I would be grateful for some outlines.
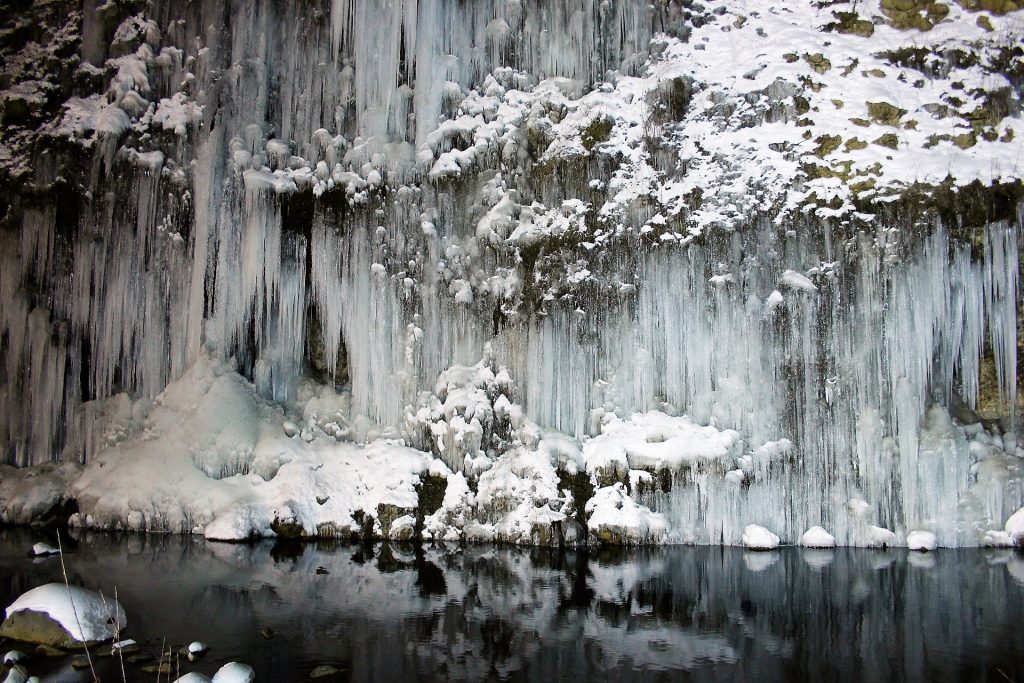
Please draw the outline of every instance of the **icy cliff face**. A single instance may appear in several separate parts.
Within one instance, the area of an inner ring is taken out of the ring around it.
[[[531,542],[578,540],[740,543],[746,524],[761,524],[791,543],[818,524],[843,543],[874,544],[881,530],[934,532],[942,545],[978,544],[1024,502],[1015,426],[1018,401],[1018,239],[1023,165],[1021,11],[1017,2],[730,2],[714,8],[693,2],[383,1],[87,2],[80,6],[32,5],[5,25],[0,161],[6,206],[0,255],[0,430],[7,462],[23,467],[62,459],[87,465],[72,489],[97,524],[199,530],[217,522],[237,535],[268,532],[284,518],[307,533],[366,528],[353,512],[379,517],[382,503],[404,509],[427,471],[449,480],[443,505],[414,517],[414,533]],[[326,439],[404,443],[431,455],[394,451],[402,501],[339,487],[326,511],[307,504],[317,493],[244,494],[214,482],[205,508],[160,488],[156,504],[100,506],[98,494],[113,472],[146,471],[168,429],[165,409],[190,415],[186,396],[211,362],[252,382],[251,431],[225,466],[217,420],[179,436],[188,477],[275,479],[282,467],[260,470],[261,457],[336,461],[338,472],[364,456],[316,444]],[[276,447],[258,434],[292,420],[295,444]],[[977,426],[980,406],[1007,418]]]

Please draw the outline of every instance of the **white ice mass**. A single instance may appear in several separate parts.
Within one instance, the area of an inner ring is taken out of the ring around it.
[[[694,3],[402,0],[321,0],[299,3],[154,0],[139,11],[108,3],[103,21],[75,14],[37,16],[39,40],[3,52],[0,194],[5,211],[0,239],[0,512],[5,523],[64,516],[84,527],[193,533],[231,542],[258,536],[363,536],[541,544],[620,543],[915,545],[926,528],[938,547],[1002,545],[1023,537],[1024,451],[1018,445],[1019,232],[1024,218],[1021,19],[1017,4],[888,0]]]

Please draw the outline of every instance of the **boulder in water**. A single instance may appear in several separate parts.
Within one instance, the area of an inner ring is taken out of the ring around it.
[[[111,598],[107,598],[98,592],[80,587],[51,583],[31,590],[25,593],[6,609],[6,618],[0,627],[0,637],[55,647],[68,648],[81,644],[93,644],[111,640],[126,623],[126,617],[122,606]]]

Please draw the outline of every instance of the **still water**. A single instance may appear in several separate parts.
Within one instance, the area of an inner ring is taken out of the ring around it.
[[[328,663],[341,671],[333,680],[384,681],[411,680],[602,680],[915,681],[962,680],[1024,681],[1024,554],[1010,550],[943,550],[927,555],[897,551],[785,549],[759,554],[736,548],[686,547],[581,553],[480,546],[464,548],[329,544],[216,544],[199,538],[81,533],[65,556],[70,582],[116,594],[128,613],[127,633],[152,654],[200,639],[212,647],[207,656],[195,663],[180,662],[180,673],[194,670],[210,675],[226,661],[241,660],[255,667],[259,681],[305,681],[315,667]],[[7,606],[21,591],[62,578],[59,558],[27,558],[32,541],[56,539],[31,530],[0,530],[0,603]],[[34,659],[29,671],[56,681],[87,681],[89,674],[72,670],[69,661]],[[108,656],[96,669],[103,681],[122,681],[120,664]],[[134,665],[126,664],[127,680],[155,680]]]

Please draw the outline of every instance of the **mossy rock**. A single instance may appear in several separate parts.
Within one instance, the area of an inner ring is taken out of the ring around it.
[[[986,11],[998,15],[1002,15],[1019,10],[1024,9],[1024,0],[957,0],[958,4],[965,9],[969,11]]]
[[[870,118],[877,123],[884,125],[894,126],[898,126],[900,120],[908,111],[886,102],[867,102],[866,104]]]
[[[815,141],[818,145],[814,153],[817,157],[824,157],[838,149],[842,143],[842,137],[838,135],[826,135],[818,136]]]
[[[978,26],[987,32],[993,32],[994,28],[991,21],[987,15],[978,15],[976,22],[977,26]]]
[[[898,148],[899,140],[897,136],[893,133],[887,133],[874,140],[873,144],[889,148],[894,150]]]
[[[393,522],[399,518],[408,515],[414,515],[416,511],[414,508],[407,508],[389,504],[382,504],[377,505],[377,519],[380,524],[382,534],[385,538],[389,537],[391,527]]]
[[[855,12],[833,12],[838,21],[828,25],[827,28],[841,33],[858,35],[864,37],[869,37],[873,35],[875,28],[873,22],[867,19],[863,19]]]
[[[881,9],[893,27],[902,30],[915,29],[921,31],[927,31],[932,29],[936,23],[940,22],[948,16],[950,9],[948,5],[934,0],[881,0]]]
[[[867,191],[875,188],[877,183],[875,178],[866,178],[868,179],[851,184],[849,189],[855,194],[861,194]]]
[[[820,53],[815,53],[813,54],[805,54],[803,58],[812,68],[816,72],[820,74],[824,74],[832,68],[831,61],[822,54]]]
[[[849,121],[855,125],[862,127],[868,127],[872,124],[869,120],[857,117],[858,118],[850,118]]]
[[[271,529],[279,538],[290,539],[294,539],[303,538],[306,534],[302,525],[293,517],[282,519],[276,516],[270,525]]]
[[[787,53],[783,55],[784,60],[788,63],[793,63],[799,60],[799,56],[794,53]]]
[[[846,152],[861,150],[867,148],[868,144],[858,138],[854,137],[846,141],[845,146],[845,150]]]
[[[21,642],[43,645],[53,648],[69,649],[81,647],[82,643],[74,639],[71,635],[61,624],[45,613],[27,609],[14,612],[7,617],[0,626],[0,637]],[[91,641],[88,645],[97,644]]]
[[[590,122],[581,132],[581,142],[584,148],[589,152],[593,150],[597,145],[608,140],[614,124],[613,120],[609,117],[599,117]]]
[[[952,142],[961,149],[967,149],[977,144],[977,138],[975,133],[972,131],[957,135],[952,137]]]

